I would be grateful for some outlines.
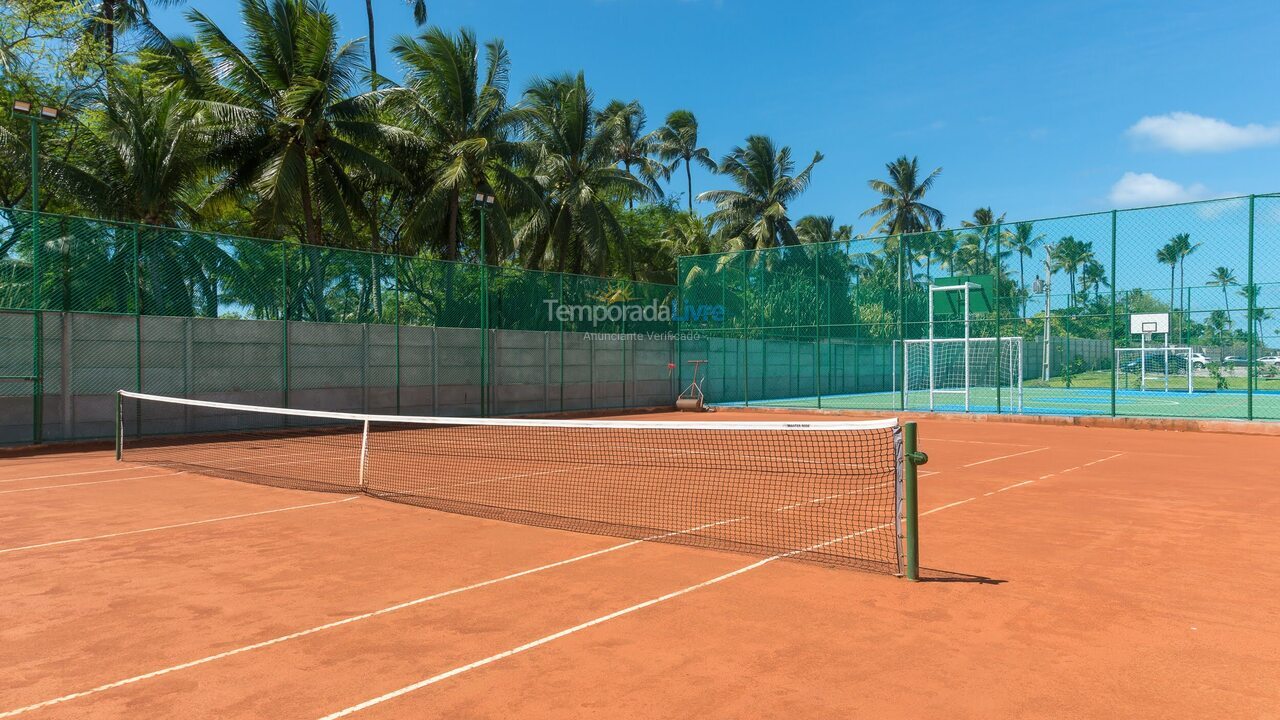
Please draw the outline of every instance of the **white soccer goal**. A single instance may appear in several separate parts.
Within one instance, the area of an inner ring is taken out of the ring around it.
[[[994,410],[998,408],[1018,413],[1022,408],[1023,339],[1019,337],[1001,338],[958,338],[905,340],[904,378],[905,408],[921,408],[927,400],[928,409],[933,410],[940,404],[953,404],[937,398],[941,395],[954,395],[963,399],[964,409]]]
[[[971,294],[983,291],[982,284],[966,281],[955,285],[930,285],[928,298],[929,335],[927,339],[905,340],[903,347],[903,407],[910,410],[921,404],[921,398],[927,397],[929,411],[938,408],[939,396],[962,396],[964,412],[973,409],[975,397],[980,410],[1001,411],[1006,405],[1012,413],[1022,410],[1022,383],[1023,351],[1022,338],[971,338]],[[963,336],[958,338],[939,338],[935,337],[934,306],[936,293],[958,293],[961,297]]]
[[[1183,392],[1192,393],[1194,372],[1193,351],[1191,347],[1160,346],[1134,348],[1116,348],[1116,372],[1126,387],[1132,389]]]

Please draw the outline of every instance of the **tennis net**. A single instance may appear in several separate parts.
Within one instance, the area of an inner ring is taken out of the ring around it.
[[[897,574],[904,571],[904,429],[894,420],[851,422],[689,422],[677,421],[494,419],[393,416],[300,410],[175,398],[120,391],[117,416],[118,459],[218,477],[291,488],[354,493],[455,513],[545,527],[815,561]]]

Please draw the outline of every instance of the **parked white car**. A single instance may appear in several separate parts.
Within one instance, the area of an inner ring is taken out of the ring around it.
[[[1271,355],[1258,358],[1258,363],[1263,365],[1280,366],[1280,355]]]
[[[1189,354],[1194,369],[1204,369],[1211,361],[1204,353],[1193,352]]]

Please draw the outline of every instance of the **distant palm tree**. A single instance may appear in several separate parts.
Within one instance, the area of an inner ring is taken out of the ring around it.
[[[645,200],[652,196],[648,185],[616,165],[610,135],[600,128],[593,95],[586,84],[583,72],[534,81],[526,92],[522,105],[516,112],[524,132],[521,154],[533,165],[529,181],[535,184],[542,197],[514,238],[527,267],[540,268],[553,264],[559,271],[604,273],[617,264],[634,274],[630,244],[612,208],[613,198],[635,195]]]
[[[1095,290],[1095,300],[1100,301],[1102,288],[1110,287],[1105,266],[1096,260],[1091,258],[1084,265],[1080,272],[1081,291],[1086,300],[1090,289]]]
[[[1001,227],[1006,216],[1002,213],[998,218],[989,206],[975,209],[972,220],[962,220],[962,227],[972,229],[979,240],[978,254],[980,258],[974,272],[983,272],[994,268],[999,276],[1003,268],[1002,257],[1008,252],[999,249],[999,240],[1003,240],[1006,234]],[[997,245],[997,251],[991,251],[991,245]]]
[[[708,170],[715,171],[716,165],[708,149],[698,145],[698,121],[692,112],[682,109],[674,111],[667,116],[665,125],[657,130],[654,135],[657,151],[661,159],[669,163],[669,170],[673,171],[682,161],[686,170],[688,210],[692,214],[694,196],[692,191],[691,164],[698,164]]]
[[[1169,306],[1171,314],[1176,309],[1174,300],[1174,296],[1176,288],[1176,271],[1179,260],[1178,251],[1171,243],[1168,243],[1157,251],[1156,256],[1157,261],[1170,266],[1170,292]]]
[[[898,258],[897,280],[899,297],[903,296],[906,284],[914,275],[910,234],[941,228],[945,218],[941,211],[925,203],[924,199],[943,169],[939,166],[921,180],[918,158],[908,158],[904,155],[886,165],[888,180],[874,179],[868,181],[868,186],[881,196],[881,201],[861,213],[861,217],[878,216],[870,232],[883,232],[896,239],[885,243],[885,252],[894,252],[894,244],[903,246],[896,252]]]
[[[1188,317],[1185,315],[1190,306],[1189,299],[1186,295],[1185,274],[1185,259],[1199,247],[1201,243],[1191,244],[1189,233],[1180,233],[1171,238],[1170,244],[1176,251],[1179,261],[1179,295],[1180,301],[1179,324],[1182,340],[1186,339]]]
[[[1092,242],[1084,242],[1076,240],[1073,236],[1065,236],[1055,243],[1051,257],[1056,266],[1054,269],[1066,272],[1069,279],[1071,304],[1075,306],[1079,295],[1076,282],[1077,276],[1081,269],[1094,259],[1092,247]]]
[[[454,35],[433,27],[417,37],[396,36],[391,50],[404,70],[403,86],[385,91],[386,106],[416,141],[392,159],[422,192],[413,194],[405,208],[405,229],[409,234],[439,237],[443,225],[445,260],[459,257],[460,212],[466,197],[468,204],[473,193],[494,191],[495,183],[501,190],[495,210],[489,215],[494,231],[484,261],[493,264],[511,248],[506,209],[509,195],[523,188],[523,182],[511,167],[518,148],[512,139],[516,118],[507,105],[509,58],[500,39],[484,43],[484,53],[473,31],[464,28]]]
[[[834,216],[817,216],[809,215],[801,218],[796,224],[796,235],[799,242],[807,244],[830,242],[835,241],[837,231]]]
[[[1210,274],[1210,278],[1206,285],[1211,286],[1219,286],[1222,290],[1226,315],[1226,320],[1228,328],[1232,326],[1231,313],[1229,302],[1228,287],[1238,285],[1238,281],[1234,274],[1233,270],[1224,266],[1219,266]]]
[[[1018,255],[1019,265],[1019,282],[1021,287],[1022,303],[1023,310],[1021,315],[1026,316],[1028,295],[1025,277],[1024,260],[1028,257],[1032,257],[1035,249],[1041,244],[1045,236],[1041,234],[1035,234],[1034,224],[1029,222],[1016,223],[1009,237],[1010,250]]]
[[[932,259],[937,261],[940,269],[954,270],[954,264],[959,245],[959,237],[957,232],[953,230],[942,230],[930,234],[932,239],[929,249]]]
[[[919,176],[918,158],[908,159],[905,155],[886,165],[888,180],[873,179],[867,182],[870,188],[883,197],[879,202],[861,213],[860,217],[879,216],[870,232],[883,232],[890,235],[917,233],[941,227],[944,221],[943,212],[922,202],[943,169],[938,167],[921,180]]]
[[[717,172],[730,178],[738,185],[738,189],[703,192],[697,199],[715,203],[716,209],[709,217],[728,238],[744,249],[751,249],[796,244],[799,240],[787,214],[788,204],[801,195],[809,184],[813,169],[824,157],[817,151],[808,165],[796,173],[790,146],[778,148],[770,138],[760,135],[751,135],[742,146],[736,147],[720,161]]]
[[[654,135],[644,133],[646,114],[637,100],[627,103],[615,99],[601,112],[598,121],[602,133],[610,134],[612,150],[616,161],[622,164],[627,172],[635,175],[648,185],[653,196],[661,197],[662,193],[658,180],[669,175],[667,168],[652,158],[657,153],[657,143]],[[628,197],[629,207],[634,207],[634,197]]]

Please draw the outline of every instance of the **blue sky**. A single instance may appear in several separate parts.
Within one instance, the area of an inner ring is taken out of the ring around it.
[[[883,164],[902,154],[919,156],[922,166],[945,168],[931,199],[955,226],[981,204],[1022,219],[1236,194],[1280,191],[1280,100],[1275,73],[1280,64],[1280,16],[1271,2],[1097,2],[862,2],[726,0],[428,0],[431,22],[447,28],[472,27],[482,39],[501,37],[513,57],[513,97],[535,76],[584,69],[602,105],[611,98],[640,99],[655,127],[672,108],[689,108],[701,121],[703,141],[717,159],[749,134],[762,132],[791,147],[803,164],[818,149],[825,155],[810,189],[792,209],[792,215],[829,214],[863,232],[871,222],[857,215],[876,201],[865,181],[884,174]],[[195,0],[184,7],[155,9],[156,22],[170,34],[187,34],[186,8],[197,7],[239,38],[238,2]],[[399,76],[388,49],[393,34],[415,32],[404,0],[375,0],[380,70]],[[367,36],[363,1],[329,0],[346,36]],[[694,193],[720,185],[719,179],[698,173]]]

